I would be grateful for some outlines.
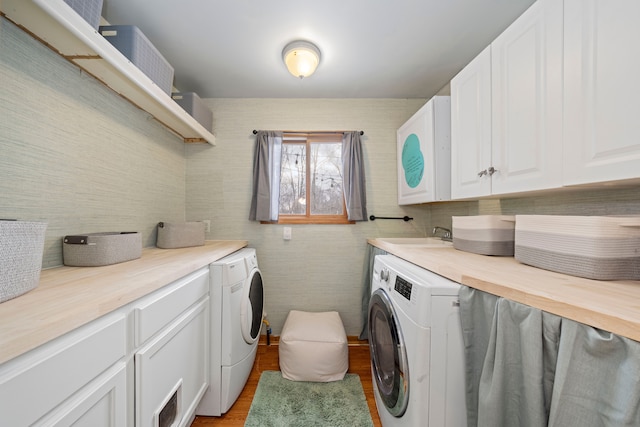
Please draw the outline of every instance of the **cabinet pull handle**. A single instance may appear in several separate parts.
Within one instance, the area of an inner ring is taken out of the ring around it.
[[[479,178],[480,177],[481,177],[488,174],[487,170],[486,169],[482,171],[481,171],[477,174]]]
[[[488,169],[488,175],[491,176],[495,173],[499,171],[492,166]]]

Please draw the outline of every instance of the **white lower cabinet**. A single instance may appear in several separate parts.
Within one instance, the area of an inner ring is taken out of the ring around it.
[[[135,373],[135,409],[136,427],[172,427],[189,425],[195,413],[195,409],[208,386],[210,364],[209,359],[210,326],[209,317],[209,267],[199,270],[144,298],[134,305],[135,343],[134,357]]]
[[[44,420],[35,425],[87,427],[103,427],[126,426],[128,417],[127,410],[127,374],[125,362],[119,362],[98,378],[84,388],[75,396]]]
[[[205,267],[180,279],[137,301],[108,314],[31,351],[0,365],[0,426],[35,426],[176,427],[189,425],[194,416],[196,407],[208,386],[210,364],[209,359],[210,326],[209,317],[209,268]]]
[[[98,425],[123,426],[127,424],[126,342],[127,324],[125,313],[119,311],[99,319],[0,366],[0,426],[61,426],[65,425],[92,426]],[[100,423],[93,423],[100,418]]]
[[[209,300],[208,296],[182,316],[173,324],[135,353],[136,391],[136,427],[168,427],[189,425],[196,407],[207,388],[209,375],[208,346]]]

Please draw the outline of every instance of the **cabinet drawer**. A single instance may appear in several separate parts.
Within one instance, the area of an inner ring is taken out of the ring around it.
[[[126,317],[124,313],[118,312],[97,320],[18,358],[11,360],[0,367],[0,425],[21,426],[31,425],[75,393],[126,355]]]
[[[143,299],[134,309],[135,327],[135,348],[141,345],[209,292],[209,269],[206,267],[190,274]]]

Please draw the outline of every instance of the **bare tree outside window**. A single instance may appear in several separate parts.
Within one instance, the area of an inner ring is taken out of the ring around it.
[[[342,190],[341,159],[342,143],[313,143],[311,146],[311,167],[310,171],[311,185],[311,202],[310,211],[311,215],[342,215],[344,211],[344,198]]]
[[[280,197],[279,201],[280,207],[279,211],[281,215],[304,215],[306,211],[306,144],[290,143],[285,143],[282,147],[281,176],[280,185]]]
[[[342,133],[301,133],[299,134],[284,134],[282,150],[279,209],[280,217],[279,222],[286,223],[348,223],[344,202],[343,181],[341,173],[342,155]]]

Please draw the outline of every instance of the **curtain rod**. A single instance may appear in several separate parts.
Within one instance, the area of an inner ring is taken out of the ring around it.
[[[328,133],[335,133],[352,132],[350,131],[302,131],[298,130],[298,131],[287,130],[283,130],[280,132],[287,133],[313,133],[317,134]],[[254,129],[252,132],[254,135],[258,133],[258,132],[259,131]],[[360,135],[364,135],[364,131],[360,130],[359,133]]]

